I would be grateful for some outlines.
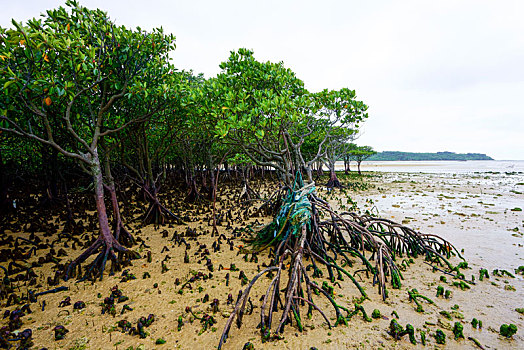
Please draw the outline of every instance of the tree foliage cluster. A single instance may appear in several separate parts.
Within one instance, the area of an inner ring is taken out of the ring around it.
[[[179,219],[157,199],[161,184],[169,169],[178,169],[183,175],[188,188],[188,200],[213,199],[216,173],[221,166],[262,167],[275,170],[283,184],[291,184],[295,173],[301,172],[309,182],[313,181],[312,166],[341,156],[340,150],[349,150],[348,143],[356,135],[359,126],[367,117],[367,104],[357,99],[355,91],[348,88],[310,92],[292,70],[281,63],[257,61],[252,50],[242,49],[232,51],[230,57],[220,64],[221,72],[216,76],[207,79],[190,71],[179,71],[173,65],[169,56],[175,48],[175,37],[159,28],[148,31],[117,26],[105,12],[82,7],[76,0],[68,0],[65,7],[49,10],[38,18],[22,23],[12,20],[13,28],[0,28],[0,125],[2,174],[7,174],[5,163],[14,164],[40,176],[45,168],[50,183],[55,183],[62,163],[78,167],[92,178],[101,236],[75,263],[80,263],[101,248],[97,262],[102,272],[107,258],[116,259],[115,252],[126,253],[122,241],[133,242],[127,233],[121,239],[119,229],[111,233],[103,193],[111,193],[113,214],[119,211],[114,177],[115,169],[141,187],[145,199],[150,203],[145,216],[145,223],[160,223],[169,217]],[[7,191],[3,191],[3,203],[7,203]],[[3,181],[2,188],[8,187],[8,181]],[[49,191],[51,197],[56,194],[56,189]]]

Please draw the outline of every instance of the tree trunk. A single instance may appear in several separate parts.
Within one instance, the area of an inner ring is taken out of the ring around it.
[[[6,166],[4,164],[0,147],[0,217],[7,218],[7,213],[12,207],[11,203],[8,196],[9,182],[7,176]]]
[[[358,170],[358,174],[361,175],[361,168],[360,170],[361,162],[363,161],[357,161]]]
[[[317,178],[323,176],[324,173],[323,168],[323,164],[322,162],[318,162],[317,169]]]
[[[67,219],[67,220],[64,226],[64,231],[67,231],[74,234],[81,233],[76,231],[80,230],[79,229],[76,224],[74,220],[73,214],[70,203],[68,192],[67,184],[63,176],[60,174],[61,179],[63,184],[63,191],[66,205]]]
[[[114,225],[114,235],[116,239],[124,245],[129,247],[135,244],[135,240],[131,234],[124,226],[120,212],[116,191],[114,182],[112,180],[108,186],[110,194],[112,204]]]
[[[109,191],[112,205],[113,213],[113,218],[114,224],[113,234],[116,239],[123,244],[129,247],[135,243],[134,239],[128,230],[124,227],[121,215],[117,197],[115,184],[114,179],[112,175],[109,157],[109,153],[106,153],[105,162],[105,172],[108,184],[106,188]]]
[[[46,185],[45,194],[43,197],[42,204],[51,206],[57,203],[58,199],[58,185],[57,181],[59,172],[58,167],[58,150],[50,148],[42,144],[42,150],[41,148],[42,157],[42,161],[44,166],[44,170],[46,181]]]
[[[210,190],[210,195],[209,199],[212,201],[215,201],[215,197],[216,193],[215,189],[216,183],[215,178],[215,172],[214,167],[213,169],[210,163],[209,167],[209,171],[211,187]],[[218,175],[218,174],[216,175],[217,177]],[[218,169],[217,171],[219,171]]]
[[[68,266],[65,277],[66,281],[68,279],[75,266],[83,262],[100,248],[102,250],[91,264],[83,278],[88,278],[92,271],[95,279],[98,275],[102,281],[103,273],[108,257],[116,264],[118,262],[114,251],[123,253],[129,251],[122,246],[112,234],[108,221],[107,212],[104,200],[104,190],[102,172],[97,149],[95,149],[91,158],[91,171],[94,183],[95,199],[99,225],[99,236],[93,244],[88,248]]]
[[[307,166],[306,165],[305,169],[308,181],[308,183],[310,183],[314,182],[313,177],[313,175],[311,167]]]
[[[190,175],[188,180],[188,184],[187,184],[189,189],[187,194],[185,198],[185,201],[190,203],[194,202],[198,202],[202,200],[203,200],[203,196],[200,193],[197,186],[195,177],[194,175]]]
[[[339,181],[336,174],[335,169],[335,162],[331,161],[329,161],[329,164],[330,178],[326,185],[329,188],[341,188],[343,187]]]
[[[100,235],[104,240],[106,242],[111,242],[113,237],[112,236],[110,228],[108,221],[107,212],[104,200],[104,194],[103,181],[100,163],[95,149],[95,156],[93,160],[92,173],[93,173],[95,194],[95,200],[96,204],[99,223]]]
[[[348,175],[351,170],[350,169],[350,160],[345,157],[344,160],[344,167],[345,171],[344,169],[346,175]]]

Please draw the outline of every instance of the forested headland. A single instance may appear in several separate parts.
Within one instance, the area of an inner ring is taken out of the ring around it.
[[[381,151],[368,158],[368,161],[435,161],[439,160],[446,161],[457,161],[480,160],[494,160],[485,154],[477,153],[461,153],[447,152],[425,153],[411,152],[389,151]]]

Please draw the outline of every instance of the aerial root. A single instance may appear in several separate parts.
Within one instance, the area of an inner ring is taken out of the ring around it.
[[[138,258],[139,257],[138,253],[131,251],[120,244],[115,237],[111,235],[110,238],[106,238],[102,234],[95,242],[73,261],[69,264],[65,272],[64,279],[67,280],[71,277],[77,276],[81,282],[87,279],[94,279],[98,278],[103,279],[103,272],[109,258],[114,266],[120,266],[119,260],[121,260],[125,258],[130,259]],[[88,258],[100,250],[100,251],[93,261],[86,267],[83,276],[81,276],[81,271],[78,272],[78,277],[76,274],[76,268]],[[119,253],[121,256],[119,259],[115,253]]]
[[[184,223],[183,220],[160,203],[157,197],[149,192],[145,187],[143,190],[149,198],[150,202],[149,208],[146,212],[143,217],[143,223],[147,225],[150,224],[159,225],[163,225],[167,219],[173,219],[182,224]]]
[[[367,321],[366,312],[359,303],[367,298],[365,290],[345,266],[352,266],[351,257],[360,259],[367,274],[371,274],[373,286],[377,285],[379,293],[385,301],[388,295],[387,284],[391,284],[393,288],[400,288],[403,277],[395,261],[397,256],[417,257],[422,256],[432,263],[454,269],[449,260],[452,254],[462,258],[456,248],[447,241],[436,235],[424,234],[389,220],[347,212],[340,214],[331,209],[328,203],[314,195],[314,186],[310,184],[296,190],[282,188],[275,192],[258,210],[274,208],[277,202],[278,206],[273,221],[256,234],[251,243],[254,251],[261,251],[271,247],[273,266],[267,268],[255,276],[238,300],[222,334],[218,348],[220,350],[226,340],[234,319],[240,329],[249,294],[254,283],[264,274],[270,273],[271,281],[262,300],[260,319],[260,325],[263,341],[270,340],[274,313],[280,311],[280,318],[273,337],[280,337],[286,325],[294,322],[299,330],[303,330],[301,308],[307,306],[307,316],[311,317],[313,310],[318,311],[327,323],[328,327],[332,326],[327,316],[314,300],[314,295],[323,295],[332,306],[336,316],[335,325],[342,323],[346,324],[352,316],[361,311]],[[344,276],[349,278],[361,294],[360,301],[352,307],[353,311],[337,303],[334,299],[333,285],[337,284],[336,279],[342,280]],[[323,271],[328,273],[326,281],[319,285],[310,278],[323,277]],[[287,286],[281,290],[283,271],[287,272]],[[305,268],[304,259],[310,260],[312,264]]]

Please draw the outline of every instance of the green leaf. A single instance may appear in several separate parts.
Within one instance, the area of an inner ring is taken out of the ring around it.
[[[14,80],[9,80],[11,81],[7,81],[4,85],[3,89],[6,89],[16,81]]]

